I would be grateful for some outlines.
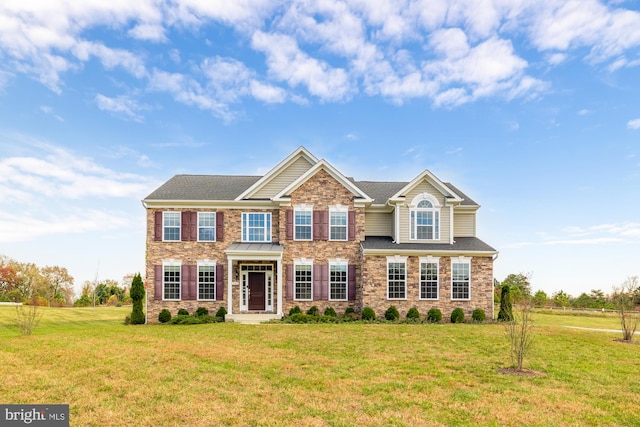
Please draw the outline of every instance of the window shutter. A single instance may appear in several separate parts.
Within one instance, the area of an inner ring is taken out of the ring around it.
[[[348,240],[355,240],[356,234],[356,212],[354,211],[349,211],[348,214]]]
[[[294,294],[293,289],[294,285],[293,281],[294,271],[294,266],[291,264],[289,264],[285,266],[286,274],[286,299],[290,301],[294,299]]]
[[[313,236],[314,240],[328,240],[329,230],[329,226],[328,222],[329,216],[329,211],[324,210],[322,211],[313,211]]]
[[[163,215],[162,211],[156,211],[154,215],[154,240],[157,241],[162,241],[163,235]]]
[[[328,281],[329,273],[328,275],[329,270],[329,266],[327,265],[322,265],[321,268],[322,275],[321,278],[321,294],[320,298],[324,300],[328,300],[328,296],[329,290]]]
[[[193,212],[183,211],[181,217],[181,222],[182,220],[181,229],[182,241],[195,241],[197,233],[197,213]]]
[[[195,300],[195,282],[196,281],[195,272],[196,266],[192,265],[182,265],[181,270],[181,300]]]
[[[356,266],[351,264],[349,265],[348,266],[348,300],[352,301],[356,299]]]
[[[313,300],[320,300],[322,297],[322,266],[313,264]]]
[[[294,210],[287,210],[286,213],[286,239],[289,240],[293,240],[294,236],[293,211]]]
[[[218,241],[222,242],[224,239],[224,212],[217,212],[216,215],[216,235],[215,240]]]
[[[321,235],[322,233],[321,239],[324,240],[329,240],[329,219],[330,215],[328,210],[324,210],[326,211],[321,211]]]
[[[224,299],[224,264],[216,264],[216,271],[215,275],[216,287],[216,300],[223,301]]]
[[[154,300],[162,300],[163,276],[163,270],[162,265],[154,265]]]

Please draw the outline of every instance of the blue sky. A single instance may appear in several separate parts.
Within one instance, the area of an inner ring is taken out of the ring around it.
[[[362,180],[409,181],[425,169],[458,186],[482,206],[478,215],[478,236],[500,251],[494,274],[500,280],[510,273],[531,273],[533,288],[575,294],[599,288],[607,292],[640,269],[640,1],[488,0],[468,3],[460,1],[263,1],[208,2],[193,0],[85,1],[81,2],[5,0],[0,5],[0,253],[23,262],[67,267],[79,288],[85,280],[115,278],[144,269],[145,216],[140,200],[176,173],[262,175],[301,144],[346,174]]]

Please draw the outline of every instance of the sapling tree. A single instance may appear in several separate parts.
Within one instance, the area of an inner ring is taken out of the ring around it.
[[[130,296],[132,300],[133,307],[131,317],[131,324],[145,324],[145,317],[142,306],[145,293],[143,282],[140,274],[136,274],[132,281],[130,292]]]
[[[533,335],[532,331],[533,327],[533,321],[532,314],[533,302],[531,297],[524,297],[516,307],[514,316],[512,313],[512,319],[504,323],[505,330],[510,346],[510,355],[512,366],[522,372],[524,359],[531,347]]]
[[[636,297],[637,291],[640,287],[638,276],[634,276],[626,279],[624,283],[618,287],[614,287],[614,303],[618,311],[618,314],[621,325],[623,337],[623,341],[631,342],[632,341],[640,323],[640,312],[635,309],[636,304],[640,301],[636,301]]]

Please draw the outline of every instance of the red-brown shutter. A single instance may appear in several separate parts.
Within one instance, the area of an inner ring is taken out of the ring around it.
[[[162,300],[163,276],[163,269],[162,265],[154,265],[154,300]]]
[[[163,215],[162,211],[156,211],[154,215],[154,240],[157,241],[162,241],[163,239]]]
[[[321,211],[321,239],[324,240],[329,240],[329,219],[330,215],[328,210],[324,210],[326,211]]]
[[[313,300],[320,300],[322,296],[322,265],[313,265]]]
[[[181,217],[181,241],[193,241],[197,240],[197,212],[183,211]]]
[[[293,210],[287,210],[285,215],[286,219],[285,223],[286,233],[286,239],[289,240],[293,240],[294,238],[294,231],[293,214],[294,214]]]
[[[354,211],[349,211],[348,214],[348,240],[355,240],[356,234],[356,212]]]
[[[328,283],[329,277],[329,266],[327,265],[322,265],[320,270],[321,270],[322,275],[321,276],[321,287],[320,298],[324,300],[328,300],[329,292],[329,287]]]
[[[352,301],[356,299],[356,266],[351,264],[349,265],[348,266],[348,300]]]
[[[221,242],[224,240],[224,212],[217,212],[216,215],[216,233],[215,240]]]
[[[294,299],[294,291],[293,293],[294,283],[293,279],[294,275],[294,266],[291,264],[287,264],[289,265],[285,265],[286,285],[286,299],[290,301]]]
[[[197,265],[182,265],[181,270],[181,300],[196,300],[197,284]]]
[[[216,274],[215,278],[216,284],[216,300],[223,301],[224,299],[224,264],[216,264]]]
[[[321,211],[313,211],[313,240],[328,240],[329,230],[329,212],[325,210]]]

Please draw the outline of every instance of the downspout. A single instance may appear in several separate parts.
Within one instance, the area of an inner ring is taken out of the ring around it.
[[[495,299],[493,295],[492,296],[492,318],[494,314],[495,316]],[[492,262],[494,262],[498,259],[499,255],[499,252],[497,251],[492,258]],[[492,291],[492,295],[495,291],[493,289],[493,288],[495,281],[495,277],[492,273],[492,285],[491,283]],[[493,270],[493,264],[492,266],[492,272]]]
[[[454,223],[453,206],[450,205],[449,207],[450,217],[450,223],[449,227],[450,231],[450,244],[454,244]]]

